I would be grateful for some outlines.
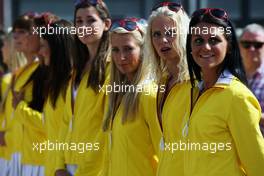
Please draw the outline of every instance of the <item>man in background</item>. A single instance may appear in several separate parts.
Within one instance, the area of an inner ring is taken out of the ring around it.
[[[260,127],[263,135],[264,137],[264,29],[261,25],[257,24],[249,24],[244,28],[239,41],[240,50],[243,60],[250,88],[257,98],[261,106],[262,110],[262,117],[260,123]]]

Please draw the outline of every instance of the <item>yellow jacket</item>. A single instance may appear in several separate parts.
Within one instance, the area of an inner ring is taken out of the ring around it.
[[[261,114],[260,106],[257,100],[247,87],[242,84],[239,80],[232,76],[229,72],[225,71],[219,78],[216,84],[211,88],[207,90],[200,96],[196,102],[190,117],[187,117],[186,122],[190,119],[189,124],[189,128],[185,128],[186,137],[185,141],[189,146],[189,148],[185,150],[184,163],[185,176],[240,176],[244,175],[251,176],[259,176],[264,174],[264,141],[259,128],[259,122]]]
[[[10,159],[11,154],[17,152],[22,152],[23,129],[22,125],[19,121],[19,119],[15,117],[14,112],[14,110],[12,106],[12,101],[13,97],[11,91],[9,91],[7,97],[5,104],[4,111],[6,126],[5,141],[7,146],[7,150],[5,152],[5,157],[6,159]],[[32,84],[30,83],[25,87],[23,87],[31,75],[35,70],[38,67],[39,63],[37,62],[33,62],[32,64],[24,66],[25,67],[20,68],[18,72],[16,72],[16,77],[14,85],[14,90],[18,92],[20,91],[24,91],[25,92],[24,96],[26,96],[24,98],[26,102],[30,102],[32,98]]]
[[[163,136],[160,141],[160,157],[158,169],[157,174],[159,176],[167,176],[172,175],[183,176],[184,174],[183,166],[184,158],[184,151],[176,150],[176,146],[179,141],[182,140],[183,119],[187,114],[188,109],[187,109],[190,102],[190,94],[191,86],[190,82],[183,82],[174,85],[171,89],[167,96],[163,105],[162,112],[162,122]]]
[[[21,125],[22,125],[23,129],[22,133],[23,131],[22,137],[23,135],[22,148],[22,164],[37,165],[44,165],[44,159],[45,150],[42,150],[46,147],[45,145],[46,135],[45,126],[44,128],[43,114],[40,112],[33,109],[28,106],[27,102],[23,101],[21,101],[18,105],[15,111],[15,119],[16,117]]]
[[[137,175],[152,176],[156,175],[156,171],[158,162],[157,156],[158,152],[159,141],[161,137],[161,131],[159,125],[158,119],[156,115],[156,91],[153,83],[150,85],[146,85],[149,87],[147,92],[142,92],[139,98],[139,102],[138,111],[134,120],[132,121],[128,121],[124,124],[122,124],[122,120],[123,110],[124,107],[122,101],[117,111],[113,121],[112,128],[108,133],[108,146],[106,154],[109,156],[108,161],[109,165],[104,167],[109,171],[104,175],[111,176],[133,176]]]
[[[16,108],[15,115],[19,117],[20,121],[25,128],[26,134],[29,134],[30,138],[23,137],[26,141],[24,139],[23,143],[24,148],[23,152],[23,158],[24,162],[31,164],[40,165],[45,165],[45,175],[49,176],[54,175],[55,171],[55,166],[56,162],[55,157],[56,154],[60,149],[58,145],[59,137],[59,132],[60,126],[65,108],[65,102],[61,94],[57,100],[56,104],[56,108],[54,109],[49,98],[44,105],[43,109],[43,113],[41,113],[28,107],[27,103],[23,101],[19,103],[18,107]]]
[[[63,117],[62,125],[60,131],[60,138],[59,142],[65,143],[65,150],[57,153],[56,160],[56,169],[64,169],[66,164],[74,164],[79,166],[82,163],[87,160],[86,156],[89,155],[89,162],[87,162],[87,166],[91,174],[96,176],[101,169],[102,162],[104,143],[105,139],[101,135],[102,131],[101,128],[104,114],[105,110],[105,105],[106,97],[105,92],[101,91],[99,93],[95,93],[91,87],[87,87],[88,74],[86,73],[83,77],[79,85],[75,101],[73,106],[74,112],[71,107],[72,99],[71,82],[68,87],[66,95],[66,100],[65,111]],[[107,74],[105,84],[109,81],[109,77]]]
[[[50,99],[48,99],[44,106],[44,111],[43,109],[44,115],[44,120],[45,128],[47,135],[47,147],[48,147],[45,153],[45,175],[48,176],[54,175],[54,174],[56,170],[56,161],[55,157],[57,153],[61,149],[58,147],[59,141],[59,132],[61,127],[63,114],[64,114],[65,106],[65,102],[62,95],[60,95],[57,100],[55,110],[53,107],[51,103]]]
[[[2,102],[5,95],[6,97],[7,90],[11,82],[11,79],[12,75],[13,74],[9,73],[7,74],[2,77],[1,83],[0,87],[1,85],[1,94]],[[5,122],[6,124],[4,117],[4,112],[0,110],[0,131],[4,131],[6,127]],[[6,147],[4,147],[0,146],[0,158],[5,158],[5,156],[4,152]]]

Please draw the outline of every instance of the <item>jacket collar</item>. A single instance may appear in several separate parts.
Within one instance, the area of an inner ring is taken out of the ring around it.
[[[225,88],[225,87],[229,86],[231,82],[234,77],[230,71],[226,69],[226,70],[223,71],[220,75],[217,81],[213,87]],[[203,80],[198,83],[198,87],[200,91],[204,89],[204,82]]]

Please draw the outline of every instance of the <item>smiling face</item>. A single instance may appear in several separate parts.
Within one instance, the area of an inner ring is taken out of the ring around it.
[[[193,34],[192,33],[191,42],[192,55],[195,61],[201,68],[203,72],[206,72],[214,70],[214,72],[217,72],[221,66],[221,65],[225,58],[228,48],[228,43],[225,37],[223,32],[220,30],[208,30],[211,31],[207,33]],[[219,26],[212,24],[202,22],[194,27],[198,27],[202,29],[206,28],[209,29],[218,29],[215,27],[219,27]]]
[[[121,73],[126,75],[130,81],[133,77],[139,65],[140,61],[140,47],[137,40],[134,38],[132,34],[121,34],[113,33],[111,37],[112,51],[112,58],[117,68]]]
[[[161,58],[166,62],[166,60],[174,59],[177,58],[178,55],[176,51],[173,47],[173,42],[175,41],[176,37],[176,35],[172,35],[173,32],[175,34],[176,32],[172,30],[168,30],[170,31],[169,33],[166,29],[170,28],[172,29],[175,25],[174,26],[174,22],[171,18],[164,16],[158,16],[152,21],[151,26],[151,33],[152,43],[156,52],[159,56]]]
[[[89,7],[83,8],[79,8],[76,12],[75,26],[76,26],[78,33],[78,37],[84,45],[91,45],[99,42],[103,34],[103,32],[109,29],[109,26],[108,21],[106,22],[101,19],[95,7],[91,6]]]

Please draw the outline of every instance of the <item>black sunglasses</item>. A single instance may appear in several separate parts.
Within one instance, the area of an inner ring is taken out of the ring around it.
[[[163,7],[167,6],[169,10],[173,11],[177,13],[180,9],[183,9],[182,5],[178,3],[172,2],[163,2],[156,4],[152,9],[152,11],[154,11],[161,7]]]
[[[76,6],[83,3],[89,3],[94,6],[98,4],[101,4],[102,2],[102,0],[75,0],[74,5]]]
[[[241,44],[243,48],[248,49],[252,47],[256,48],[254,49],[258,49],[262,48],[262,47],[264,43],[264,42],[250,41],[240,41]]]

